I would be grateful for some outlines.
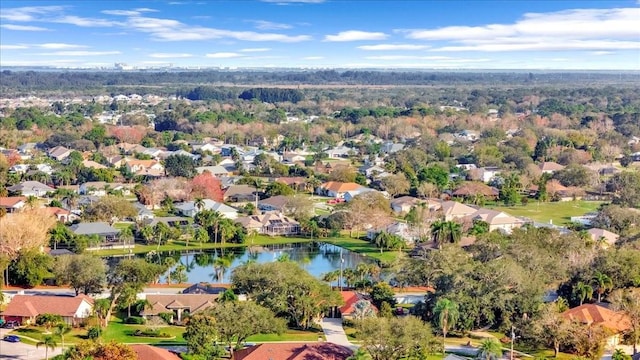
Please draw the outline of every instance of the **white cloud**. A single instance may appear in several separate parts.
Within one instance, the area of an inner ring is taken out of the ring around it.
[[[30,46],[24,45],[8,45],[0,44],[0,50],[15,50],[28,49],[29,47]]]
[[[334,35],[326,35],[324,41],[335,42],[358,41],[369,40],[383,40],[389,36],[385,33],[379,32],[368,32],[356,30],[351,30],[347,31],[344,31]]]
[[[282,23],[278,23],[264,20],[247,20],[247,22],[253,23],[255,28],[256,28],[260,30],[280,30],[291,29],[292,27],[291,25]]]
[[[57,52],[45,53],[41,53],[37,55],[50,56],[98,56],[117,55],[122,53],[119,51],[55,51]]]
[[[144,7],[140,8],[136,8],[132,10],[134,11],[141,12],[157,12],[160,10],[149,8]]]
[[[404,50],[421,50],[426,49],[431,47],[427,45],[409,44],[379,44],[375,45],[364,45],[356,47],[361,50],[374,51],[383,51]]]
[[[321,60],[326,58],[322,56],[306,56],[308,57],[304,57],[301,59],[306,60]]]
[[[82,48],[86,48],[89,46],[75,44],[59,43],[45,43],[36,45],[37,46],[44,49],[67,49]]]
[[[140,15],[140,11],[130,10],[104,10],[100,12],[107,15],[126,16],[135,16]]]
[[[154,58],[188,58],[193,56],[192,54],[186,53],[153,53],[148,55],[149,57]]]
[[[8,30],[21,31],[50,31],[52,30],[42,27],[26,25],[6,24],[2,24],[4,25],[0,25],[0,27]]]
[[[307,35],[288,35],[273,33],[262,33],[250,31],[236,31],[196,26],[190,26],[182,23],[176,20],[145,17],[130,17],[127,24],[132,28],[139,31],[149,33],[153,39],[160,41],[179,41],[219,39],[227,38],[244,41],[264,41],[283,42],[290,43],[310,40],[312,38]]]
[[[512,24],[490,24],[482,26],[451,26],[434,29],[395,30],[411,39],[437,41],[449,41],[454,43],[434,50],[440,51],[545,51],[580,50],[594,50],[625,49],[640,49],[640,31],[637,25],[640,14],[640,8],[616,8],[614,9],[573,9],[547,13],[528,13]]]
[[[491,61],[491,59],[483,58],[479,58],[475,59],[471,58],[455,58],[443,56],[427,56],[405,55],[382,55],[378,56],[368,56],[364,59],[371,60],[396,61],[399,60],[424,60],[433,61],[441,63],[465,63],[484,62]]]
[[[5,19],[11,21],[20,21],[24,22],[28,21],[32,21],[36,19],[36,15],[44,15],[49,14],[53,12],[60,12],[65,8],[61,6],[27,6],[29,7],[8,8],[0,9],[0,18]]]
[[[612,51],[611,51],[594,51],[590,53],[596,56],[611,55],[616,53]]]
[[[67,15],[52,20],[51,22],[69,24],[81,27],[109,27],[121,25],[123,24],[121,23],[104,19],[94,18],[87,18],[76,16],[71,15]]]
[[[238,51],[242,52],[266,52],[272,50],[269,48],[245,48]]]
[[[244,55],[238,53],[230,52],[220,52],[216,53],[209,53],[205,55],[208,58],[215,58],[219,59],[228,58],[238,58],[244,56]]]

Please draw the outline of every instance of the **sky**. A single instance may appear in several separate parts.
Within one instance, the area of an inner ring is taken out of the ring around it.
[[[113,67],[115,63],[124,63],[137,68],[164,67],[204,67],[242,68],[255,67],[345,68],[500,69],[635,70],[640,70],[640,0],[573,1],[553,0],[509,0],[497,1],[415,0],[409,1],[323,0],[133,1],[106,1],[96,0],[54,1],[3,0],[0,4],[0,66]]]

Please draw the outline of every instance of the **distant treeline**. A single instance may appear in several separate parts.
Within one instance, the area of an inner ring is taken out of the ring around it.
[[[161,72],[129,71],[21,71],[3,70],[0,74],[0,89],[5,93],[12,91],[49,90],[75,90],[98,89],[106,87],[115,88],[127,86],[155,86],[146,90],[150,93],[175,93],[176,88],[183,88],[187,85],[214,85],[218,86],[245,85],[299,85],[303,84],[314,85],[454,85],[465,84],[510,85],[526,84],[530,85],[551,84],[573,85],[578,84],[588,84],[637,83],[640,79],[640,73],[634,72],[619,73],[607,72],[588,73],[584,72],[519,72],[515,71],[467,72],[403,71],[375,71],[353,70],[345,71],[329,70],[307,71],[183,71]],[[226,91],[214,96],[227,96]]]
[[[210,86],[199,86],[191,90],[181,89],[175,92],[178,97],[186,98],[190,100],[214,100],[223,101],[238,98],[245,100],[251,100],[256,99],[262,102],[274,103],[279,102],[289,102],[296,103],[304,99],[304,95],[298,90],[293,89],[271,88],[253,88],[242,91],[239,95],[233,90]]]

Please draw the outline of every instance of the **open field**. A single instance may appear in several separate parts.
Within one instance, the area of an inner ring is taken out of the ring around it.
[[[547,223],[551,221],[555,225],[562,225],[567,224],[572,216],[580,216],[590,212],[596,211],[603,202],[597,201],[587,201],[577,200],[579,201],[557,202],[548,202],[544,203],[532,202],[524,206],[519,205],[511,207],[501,206],[487,206],[487,207],[502,211],[511,215],[519,217],[526,217],[538,222]]]

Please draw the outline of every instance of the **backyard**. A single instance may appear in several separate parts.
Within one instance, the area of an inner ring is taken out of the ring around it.
[[[564,225],[570,222],[571,216],[580,216],[596,211],[603,202],[597,201],[588,201],[576,200],[578,201],[556,202],[531,202],[526,205],[518,205],[510,207],[504,206],[493,206],[487,205],[486,207],[502,211],[510,215],[518,217],[526,217],[541,223],[548,223],[551,221],[553,225]]]

